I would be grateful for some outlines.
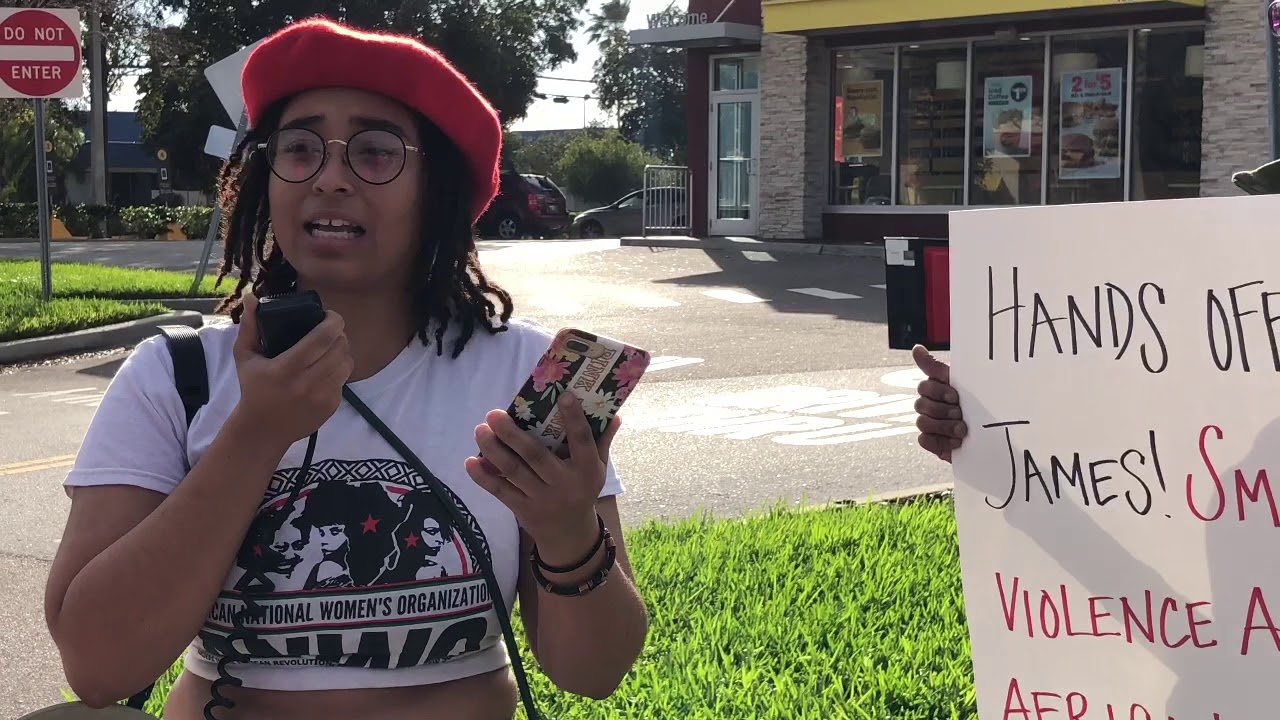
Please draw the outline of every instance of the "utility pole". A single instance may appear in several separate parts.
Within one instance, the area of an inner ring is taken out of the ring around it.
[[[101,0],[93,0],[90,9],[90,24],[91,56],[90,60],[91,96],[91,162],[93,193],[93,202],[98,205],[107,204],[106,183],[106,154],[108,142],[106,135],[106,85],[103,70],[103,50],[101,24]]]

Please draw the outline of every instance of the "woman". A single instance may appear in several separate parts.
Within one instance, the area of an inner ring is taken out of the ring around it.
[[[562,459],[519,431],[504,411],[547,347],[551,333],[511,318],[511,297],[488,280],[478,264],[472,227],[496,194],[502,128],[493,107],[446,60],[413,39],[361,32],[320,19],[290,25],[254,50],[241,82],[251,129],[220,177],[225,253],[221,276],[235,272],[240,281],[225,305],[236,324],[201,329],[211,388],[209,401],[187,426],[165,344],[155,339],[139,344],[112,381],[65,483],[73,504],[46,591],[46,618],[74,693],[92,707],[107,706],[148,686],[187,648],[185,669],[169,697],[166,719],[201,719],[226,646],[227,616],[240,607],[235,560],[259,518],[305,500],[298,483],[377,484],[391,500],[422,486],[422,477],[341,396],[346,383],[440,479],[482,544],[508,609],[519,599],[529,646],[548,677],[564,691],[595,698],[609,697],[640,655],[647,629],[646,609],[632,582],[615,501],[622,488],[607,455],[616,422],[596,447],[582,411],[569,412],[570,455]],[[302,588],[310,573],[273,574],[274,589],[257,601],[262,611],[245,621],[256,637],[235,648],[249,656],[228,668],[244,685],[221,690],[235,703],[217,717],[281,720],[487,720],[513,717],[517,697],[486,582],[474,571],[468,577],[395,586]],[[288,352],[267,359],[257,342],[256,296],[292,291],[317,290],[327,318]],[[399,503],[372,502],[351,510],[351,537],[393,532]],[[300,478],[306,437],[319,432],[309,473]],[[383,557],[370,557],[350,577],[376,576]]]

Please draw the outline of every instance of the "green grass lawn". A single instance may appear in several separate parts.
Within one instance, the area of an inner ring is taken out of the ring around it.
[[[950,502],[925,502],[903,506],[869,506],[805,512],[779,511],[743,520],[693,520],[670,525],[648,524],[629,533],[629,543],[641,590],[651,610],[651,630],[646,649],[634,672],[610,700],[597,704],[558,692],[539,672],[527,650],[524,656],[539,708],[548,720],[625,718],[636,720],[973,720],[976,712],[967,630],[965,625],[953,507]],[[177,665],[158,686],[151,710],[155,715],[181,666]]]
[[[42,336],[90,328],[164,313],[167,309],[158,303],[126,303],[121,300],[141,300],[185,297],[193,278],[191,274],[106,267],[88,264],[54,263],[52,270],[54,299],[46,304],[41,299],[40,264],[35,261],[0,260],[0,341]],[[206,278],[197,294],[204,297],[217,297],[226,293],[214,290],[212,278]],[[229,289],[225,282],[222,290]]]

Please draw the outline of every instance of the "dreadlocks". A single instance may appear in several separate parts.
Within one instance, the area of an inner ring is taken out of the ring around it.
[[[410,290],[416,337],[427,346],[433,321],[438,355],[443,354],[444,337],[450,321],[456,321],[461,329],[450,354],[456,359],[479,325],[492,335],[504,331],[514,309],[510,294],[489,280],[480,266],[469,210],[467,168],[457,147],[432,123],[420,115],[417,122],[424,156],[431,164],[423,163],[423,196],[420,202],[420,240]],[[271,232],[268,192],[270,168],[258,145],[267,141],[279,122],[285,101],[275,104],[244,138],[218,176],[218,201],[223,219],[221,230],[225,252],[216,283],[238,270],[238,284],[220,306],[217,312],[229,311],[234,322],[238,322],[243,311],[241,298],[246,286],[258,297],[294,291],[298,280],[296,271],[285,259]]]

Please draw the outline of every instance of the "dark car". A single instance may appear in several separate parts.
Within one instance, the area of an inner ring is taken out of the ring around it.
[[[485,236],[506,239],[516,239],[527,235],[535,237],[553,237],[561,235],[570,223],[565,194],[547,176],[532,174],[523,174],[510,169],[502,172],[499,194],[478,224],[480,232]]]

